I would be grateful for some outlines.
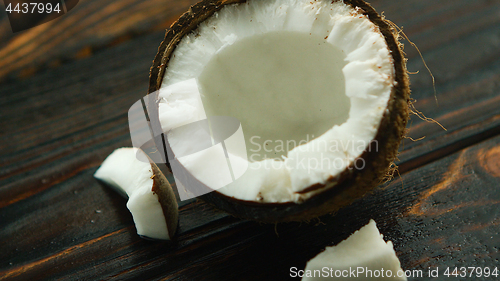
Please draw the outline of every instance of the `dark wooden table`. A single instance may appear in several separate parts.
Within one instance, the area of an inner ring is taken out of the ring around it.
[[[500,267],[500,0],[373,0],[372,5],[401,27],[419,47],[435,77],[439,106],[435,102],[432,81],[415,49],[405,42],[409,71],[420,73],[411,75],[412,96],[418,109],[447,128],[447,132],[435,123],[425,122],[413,114],[409,126],[409,136],[417,141],[406,139],[402,145],[399,160],[399,174],[390,182],[333,216],[325,216],[311,222],[264,225],[234,218],[199,201],[191,201],[181,204],[179,234],[175,241],[163,243],[142,240],[137,236],[131,216],[125,206],[127,201],[91,177],[104,158],[116,148],[131,145],[126,113],[132,104],[147,93],[149,68],[166,28],[194,1],[152,0],[83,0],[67,14],[51,22],[13,35],[2,7],[0,26],[0,280],[76,279],[147,280],[280,280],[289,278],[291,266],[303,269],[307,261],[325,247],[339,242],[373,218],[386,239],[392,240],[404,270],[423,270],[423,277],[409,280],[429,280],[427,269],[439,267],[440,281],[447,267]],[[499,280],[494,278],[470,278],[474,280]]]

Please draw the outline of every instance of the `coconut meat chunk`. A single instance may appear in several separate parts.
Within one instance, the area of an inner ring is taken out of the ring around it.
[[[159,112],[162,128],[167,132],[185,124],[217,116],[229,116],[237,118],[241,122],[246,150],[246,156],[228,154],[248,163],[246,172],[226,185],[214,189],[227,196],[242,200],[264,202],[300,202],[322,191],[322,187],[310,190],[311,186],[335,182],[346,169],[355,165],[364,151],[378,146],[369,146],[378,131],[379,125],[384,115],[395,79],[393,60],[383,36],[377,27],[359,10],[342,2],[289,0],[259,1],[250,0],[245,3],[226,6],[202,23],[191,33],[183,37],[170,59],[159,94]],[[170,135],[169,142],[179,144],[171,147],[174,153],[182,148],[184,141]],[[191,173],[209,186],[209,181],[196,176],[203,172],[195,168]],[[227,169],[225,161],[218,161],[221,170]],[[210,163],[210,158],[196,160]]]
[[[121,148],[116,150],[106,158],[98,170],[95,172],[94,177],[104,182],[112,187],[118,192],[128,198],[127,207],[131,213],[138,233],[141,237],[164,240],[170,240],[175,233],[178,217],[177,208],[177,204],[172,190],[165,178],[142,150],[135,148]]]
[[[385,280],[406,281],[407,279],[394,250],[393,245],[391,241],[385,242],[376,225],[375,220],[371,220],[368,224],[357,231],[336,246],[328,247],[322,252],[308,262],[304,271],[303,281],[337,279],[341,273],[342,280]]]

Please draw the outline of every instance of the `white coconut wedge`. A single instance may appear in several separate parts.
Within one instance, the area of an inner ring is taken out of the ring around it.
[[[368,224],[357,231],[345,240],[332,247],[328,247],[322,252],[308,262],[304,271],[302,281],[323,280],[377,280],[381,281],[386,280],[403,281],[407,280],[405,273],[402,269],[399,260],[396,255],[391,241],[385,242],[376,225],[375,221],[371,220]]]
[[[151,68],[149,94],[157,94],[158,113],[149,117],[157,118],[166,136],[168,149],[173,153],[177,164],[208,190],[201,198],[236,216],[266,222],[305,220],[336,211],[364,195],[379,184],[396,156],[408,119],[409,86],[404,57],[396,34],[371,6],[360,0],[330,1],[278,0],[207,0],[194,5],[168,30]],[[241,123],[231,139],[212,141],[213,147],[204,151],[193,150],[197,136],[178,133],[188,126],[207,119],[213,134],[215,120],[221,116],[235,118]],[[244,137],[239,138],[240,128]],[[184,157],[192,149],[192,154]]]
[[[154,163],[151,163],[149,158],[142,150],[135,148],[121,148],[116,150],[106,158],[98,170],[95,172],[94,177],[104,182],[112,187],[122,195],[128,197],[127,207],[131,213],[138,233],[141,237],[153,239],[166,240],[171,240],[175,234],[178,223],[178,205],[173,190],[165,177]]]

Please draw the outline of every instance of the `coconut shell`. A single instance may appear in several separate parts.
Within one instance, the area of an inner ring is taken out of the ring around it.
[[[177,201],[173,190],[168,181],[157,165],[150,161],[153,174],[153,181],[152,192],[157,194],[166,222],[166,224],[170,238],[174,237],[176,233],[179,219],[178,214],[179,214]]]
[[[398,34],[369,4],[361,0],[344,0],[344,3],[356,8],[369,18],[380,30],[384,37],[392,56],[395,70],[395,83],[390,96],[387,107],[374,140],[378,142],[378,149],[371,147],[367,148],[359,158],[364,159],[366,164],[364,169],[347,169],[341,173],[340,178],[327,181],[324,185],[317,184],[308,188],[310,190],[322,188],[323,191],[300,203],[262,203],[235,199],[214,191],[204,195],[199,198],[237,217],[270,223],[288,221],[305,221],[329,213],[333,213],[370,192],[379,185],[382,180],[387,174],[390,166],[397,157],[399,145],[404,136],[409,114],[408,106],[410,97],[409,82],[406,66],[406,60],[402,51],[402,45],[398,40]],[[159,90],[170,58],[180,40],[187,34],[195,30],[198,25],[226,5],[246,2],[242,0],[206,0],[194,5],[175,22],[167,31],[164,39],[159,48],[150,72],[149,94]]]

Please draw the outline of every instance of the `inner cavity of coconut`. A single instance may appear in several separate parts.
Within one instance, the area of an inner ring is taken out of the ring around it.
[[[198,78],[198,83],[205,112],[209,119],[213,116],[232,116],[240,120],[244,133],[248,159],[253,162],[271,158],[280,160],[292,149],[299,144],[305,143],[324,133],[336,125],[340,125],[348,119],[350,100],[345,94],[345,82],[342,69],[345,65],[345,56],[342,51],[317,35],[311,35],[299,32],[275,31],[244,38],[218,51],[208,63]]]
[[[384,39],[378,28],[356,9],[341,2],[319,1],[312,2],[295,0],[251,1],[245,3],[226,6],[182,39],[170,59],[159,95],[160,121],[174,152],[184,150],[194,142],[181,139],[174,129],[184,125],[216,116],[229,116],[237,118],[241,123],[246,154],[227,149],[225,157],[214,161],[216,148],[199,152],[178,160],[198,180],[226,195],[243,200],[266,202],[299,202],[321,191],[302,192],[312,185],[323,184],[329,179],[337,177],[368,148],[377,149],[377,144],[369,146],[376,134],[387,104],[394,81],[394,71],[391,57]],[[363,161],[357,161],[357,168],[363,169]],[[218,172],[207,172],[207,166]]]

